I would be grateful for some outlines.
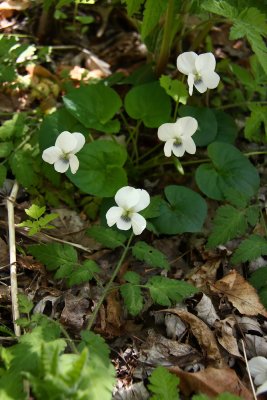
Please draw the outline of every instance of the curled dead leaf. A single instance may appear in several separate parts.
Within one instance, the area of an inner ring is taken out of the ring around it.
[[[215,321],[220,319],[216,312],[214,307],[210,298],[204,294],[202,294],[202,297],[198,304],[196,305],[195,309],[197,312],[199,318],[201,319],[210,326],[212,327],[214,325]]]
[[[225,296],[241,314],[244,314],[250,316],[254,316],[260,314],[267,317],[267,312],[264,307],[260,302],[258,295],[255,289],[235,270],[231,270],[228,274],[218,281],[211,285],[210,290],[214,293]]]
[[[220,344],[227,352],[233,356],[243,359],[242,355],[240,353],[238,348],[237,339],[236,340],[234,329],[236,322],[235,318],[232,316],[230,316],[220,321],[216,321],[215,325],[216,329],[215,334],[217,339]]]

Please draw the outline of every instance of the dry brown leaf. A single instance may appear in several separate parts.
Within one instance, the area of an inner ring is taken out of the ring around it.
[[[121,304],[118,297],[118,291],[112,291],[107,297],[107,307],[106,312],[107,316],[107,322],[115,327],[120,328],[122,325],[121,314],[122,316],[122,309]]]
[[[260,303],[258,295],[255,289],[235,270],[231,270],[228,274],[211,286],[210,289],[213,293],[216,293],[225,296],[241,314],[252,316],[260,314],[267,317],[267,312],[262,304]]]
[[[228,392],[238,396],[245,400],[252,400],[253,396],[251,392],[245,387],[236,374],[235,371],[229,368],[216,369],[216,368],[209,367],[202,371],[194,373],[191,373],[183,371],[177,367],[169,368],[170,372],[175,373],[180,379],[180,386],[182,393],[188,396],[193,393],[197,393],[201,392],[209,396],[216,396],[224,392]]]
[[[163,311],[172,313],[178,316],[185,322],[189,324],[191,332],[196,338],[200,346],[204,351],[209,364],[215,366],[219,368],[223,366],[224,363],[219,350],[215,337],[213,333],[207,325],[200,319],[196,316],[187,311],[176,309],[168,309]]]
[[[65,294],[65,305],[60,318],[60,322],[64,325],[69,327],[76,331],[80,331],[84,326],[89,306],[89,302],[87,299],[74,296],[70,293]]]
[[[239,351],[237,342],[236,338],[234,334],[234,327],[236,323],[236,319],[232,316],[230,316],[225,319],[220,321],[216,321],[215,325],[216,329],[215,333],[218,341],[225,350],[233,356],[243,359],[243,358]]]
[[[199,318],[201,319],[210,326],[213,327],[215,321],[220,319],[215,310],[210,298],[204,294],[202,294],[202,297],[198,304],[196,305],[195,309],[197,312]]]
[[[0,10],[24,10],[28,8],[30,4],[30,1],[28,0],[5,0],[7,1],[2,1],[0,4]]]
[[[214,260],[208,260],[206,263],[199,267],[194,268],[192,272],[187,276],[187,280],[191,283],[198,288],[202,289],[206,289],[207,288],[207,284],[212,284],[215,282],[216,278],[217,271],[221,263],[221,259],[219,259]]]

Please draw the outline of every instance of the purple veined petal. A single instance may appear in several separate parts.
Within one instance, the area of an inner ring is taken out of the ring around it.
[[[73,151],[74,154],[80,151],[84,145],[85,143],[85,139],[84,135],[78,132],[76,132],[72,133],[73,136],[76,140],[76,146],[74,150]]]
[[[175,128],[175,123],[163,123],[158,129],[158,138],[162,141],[167,141],[167,140],[175,138],[175,132],[176,126]]]
[[[173,148],[175,141],[174,139],[169,139],[171,140],[167,140],[164,146],[164,153],[166,157],[171,157],[173,149]]]
[[[62,154],[62,151],[57,147],[55,145],[44,150],[42,154],[42,159],[46,162],[50,164],[54,164],[57,160],[59,160]]]
[[[197,120],[193,117],[187,116],[188,117],[184,117],[177,119],[176,123],[178,131],[181,132],[180,135],[182,138],[186,137],[191,136],[195,133],[198,128],[198,124]]]
[[[191,72],[188,76],[187,82],[189,87],[189,95],[192,96],[194,83],[194,78],[195,80],[194,74],[191,74]]]
[[[135,235],[140,235],[146,227],[146,222],[145,218],[141,215],[137,213],[134,213],[133,212],[131,221],[132,225],[133,231]]]
[[[79,161],[76,155],[74,154],[70,154],[69,157],[69,163],[72,174],[75,174],[77,171],[79,167]]]
[[[253,358],[249,360],[248,365],[251,375],[254,377],[261,373],[266,373],[267,375],[267,360],[266,358],[261,356],[256,356],[258,357],[253,357]]]
[[[173,145],[173,146],[172,150],[174,155],[177,157],[181,157],[183,156],[185,152],[185,148],[183,143],[182,143],[178,145]]]
[[[210,72],[215,70],[216,62],[216,60],[214,56],[210,51],[209,53],[205,53],[198,56],[195,63],[196,68],[197,72],[201,74],[201,76],[203,72],[208,71]]]
[[[129,220],[126,220],[122,217],[118,219],[116,223],[118,229],[123,230],[127,230],[131,229],[132,226],[130,218]]]
[[[60,148],[64,153],[68,153],[73,152],[77,144],[77,141],[74,136],[70,132],[66,131],[64,131],[57,137],[56,141],[55,146]]]
[[[203,83],[208,87],[206,88],[212,89],[216,88],[219,84],[220,80],[220,76],[215,72],[214,71],[208,72],[209,71],[202,73],[202,77]]]
[[[120,207],[118,207],[114,206],[109,209],[106,214],[107,223],[109,227],[113,226],[121,217],[123,213],[124,210]]]
[[[194,81],[194,85],[199,92],[202,93],[203,93],[207,91],[207,87],[201,78],[200,80],[196,80]]]
[[[146,190],[142,189],[136,189],[139,193],[139,200],[137,204],[133,207],[133,211],[136,212],[138,212],[146,208],[150,203],[150,196],[148,192]]]
[[[185,137],[183,140],[183,145],[186,152],[190,154],[195,154],[196,152],[196,146],[194,140],[190,137]]]
[[[61,158],[54,163],[54,167],[57,172],[64,173],[68,170],[69,166],[69,160],[68,160]]]
[[[194,74],[196,71],[195,63],[197,59],[198,55],[194,52],[185,52],[181,54],[180,54],[177,59],[177,69],[182,73],[187,75],[192,74]]]
[[[259,386],[256,392],[257,395],[259,395],[265,392],[267,392],[267,380],[260,386]]]
[[[129,210],[137,204],[139,200],[139,192],[134,188],[129,186],[125,186],[118,190],[118,191],[115,196],[115,200],[117,204],[125,210]]]

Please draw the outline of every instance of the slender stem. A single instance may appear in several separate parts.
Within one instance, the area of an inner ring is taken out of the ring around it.
[[[148,151],[145,153],[140,157],[139,158],[139,162],[155,151],[160,147],[162,146],[162,143],[159,143],[156,145]]]
[[[168,61],[170,51],[172,43],[172,31],[173,27],[174,11],[175,11],[174,4],[174,0],[169,0],[168,3],[165,20],[164,23],[164,28],[163,37],[161,45],[160,52],[157,62],[156,69],[156,75],[159,76],[162,74],[165,68]]]
[[[250,371],[249,369],[247,357],[244,343],[243,339],[241,339],[241,342],[244,356],[246,365],[249,378],[252,391],[253,395],[253,398],[256,400],[257,400],[257,397],[253,383]]]
[[[223,110],[227,109],[240,107],[242,106],[246,106],[252,104],[257,104],[266,105],[267,103],[267,101],[247,101],[243,102],[237,103],[232,103],[224,105],[217,107],[218,110]]]
[[[244,155],[248,157],[256,155],[263,155],[267,154],[267,151],[257,151],[253,152],[243,153]]]
[[[87,327],[88,330],[92,330],[91,329],[95,321],[100,308],[104,301],[107,295],[111,288],[112,284],[116,277],[125,258],[129,249],[131,242],[133,238],[133,233],[132,233],[125,247],[116,267],[115,268],[111,277],[111,278],[105,288],[92,314],[88,324]]]

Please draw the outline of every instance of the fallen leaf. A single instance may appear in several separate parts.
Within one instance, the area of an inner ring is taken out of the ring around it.
[[[216,277],[217,271],[221,263],[221,259],[217,259],[215,260],[210,260],[206,262],[206,263],[199,267],[194,268],[187,277],[188,282],[193,284],[196,287],[200,289],[206,289],[208,284],[212,284],[216,281]]]
[[[266,337],[263,337],[255,335],[246,334],[245,337],[245,341],[244,339],[248,359],[249,359],[256,356],[261,356],[267,358],[267,344]]]
[[[255,289],[235,270],[231,270],[227,275],[210,286],[210,290],[214,293],[225,296],[241,314],[244,314],[250,316],[254,316],[260,314],[267,317],[267,312],[262,304],[260,303],[258,295]]]
[[[146,389],[143,382],[133,383],[132,385],[125,388],[124,387],[120,389],[114,394],[113,399],[114,400],[145,400],[149,399],[149,393]]]
[[[202,297],[198,304],[196,305],[195,310],[197,311],[198,317],[210,326],[213,327],[215,321],[220,319],[216,312],[214,307],[210,298],[204,294],[202,294]]]
[[[232,316],[230,316],[220,321],[216,321],[215,326],[215,334],[217,339],[220,344],[227,352],[233,356],[243,359],[242,355],[240,353],[238,348],[237,339],[236,340],[234,329],[236,322],[235,318]]]
[[[70,293],[65,294],[65,305],[60,317],[60,322],[66,326],[76,331],[80,331],[83,327],[85,323],[86,318],[89,307],[89,302],[87,299],[74,296]]]
[[[253,396],[251,392],[245,387],[238,377],[234,370],[227,368],[216,369],[216,368],[209,367],[202,371],[194,373],[186,372],[176,367],[171,367],[173,368],[169,368],[170,372],[175,373],[180,379],[180,388],[183,394],[187,396],[194,393],[203,393],[209,396],[216,396],[224,392],[228,392],[238,396],[245,400],[252,400]]]
[[[190,326],[190,330],[197,340],[200,346],[204,353],[209,364],[218,367],[218,368],[222,367],[224,363],[219,350],[215,337],[213,333],[207,325],[199,318],[191,313],[187,311],[176,309],[168,309],[162,311],[164,312],[173,313],[179,317]]]
[[[118,291],[112,291],[107,297],[107,307],[106,311],[107,317],[107,322],[115,327],[120,328],[122,324],[121,316],[122,314],[122,309],[121,304],[118,297]]]
[[[0,3],[0,10],[24,10],[28,8],[30,4],[30,1],[28,0],[7,0]]]

